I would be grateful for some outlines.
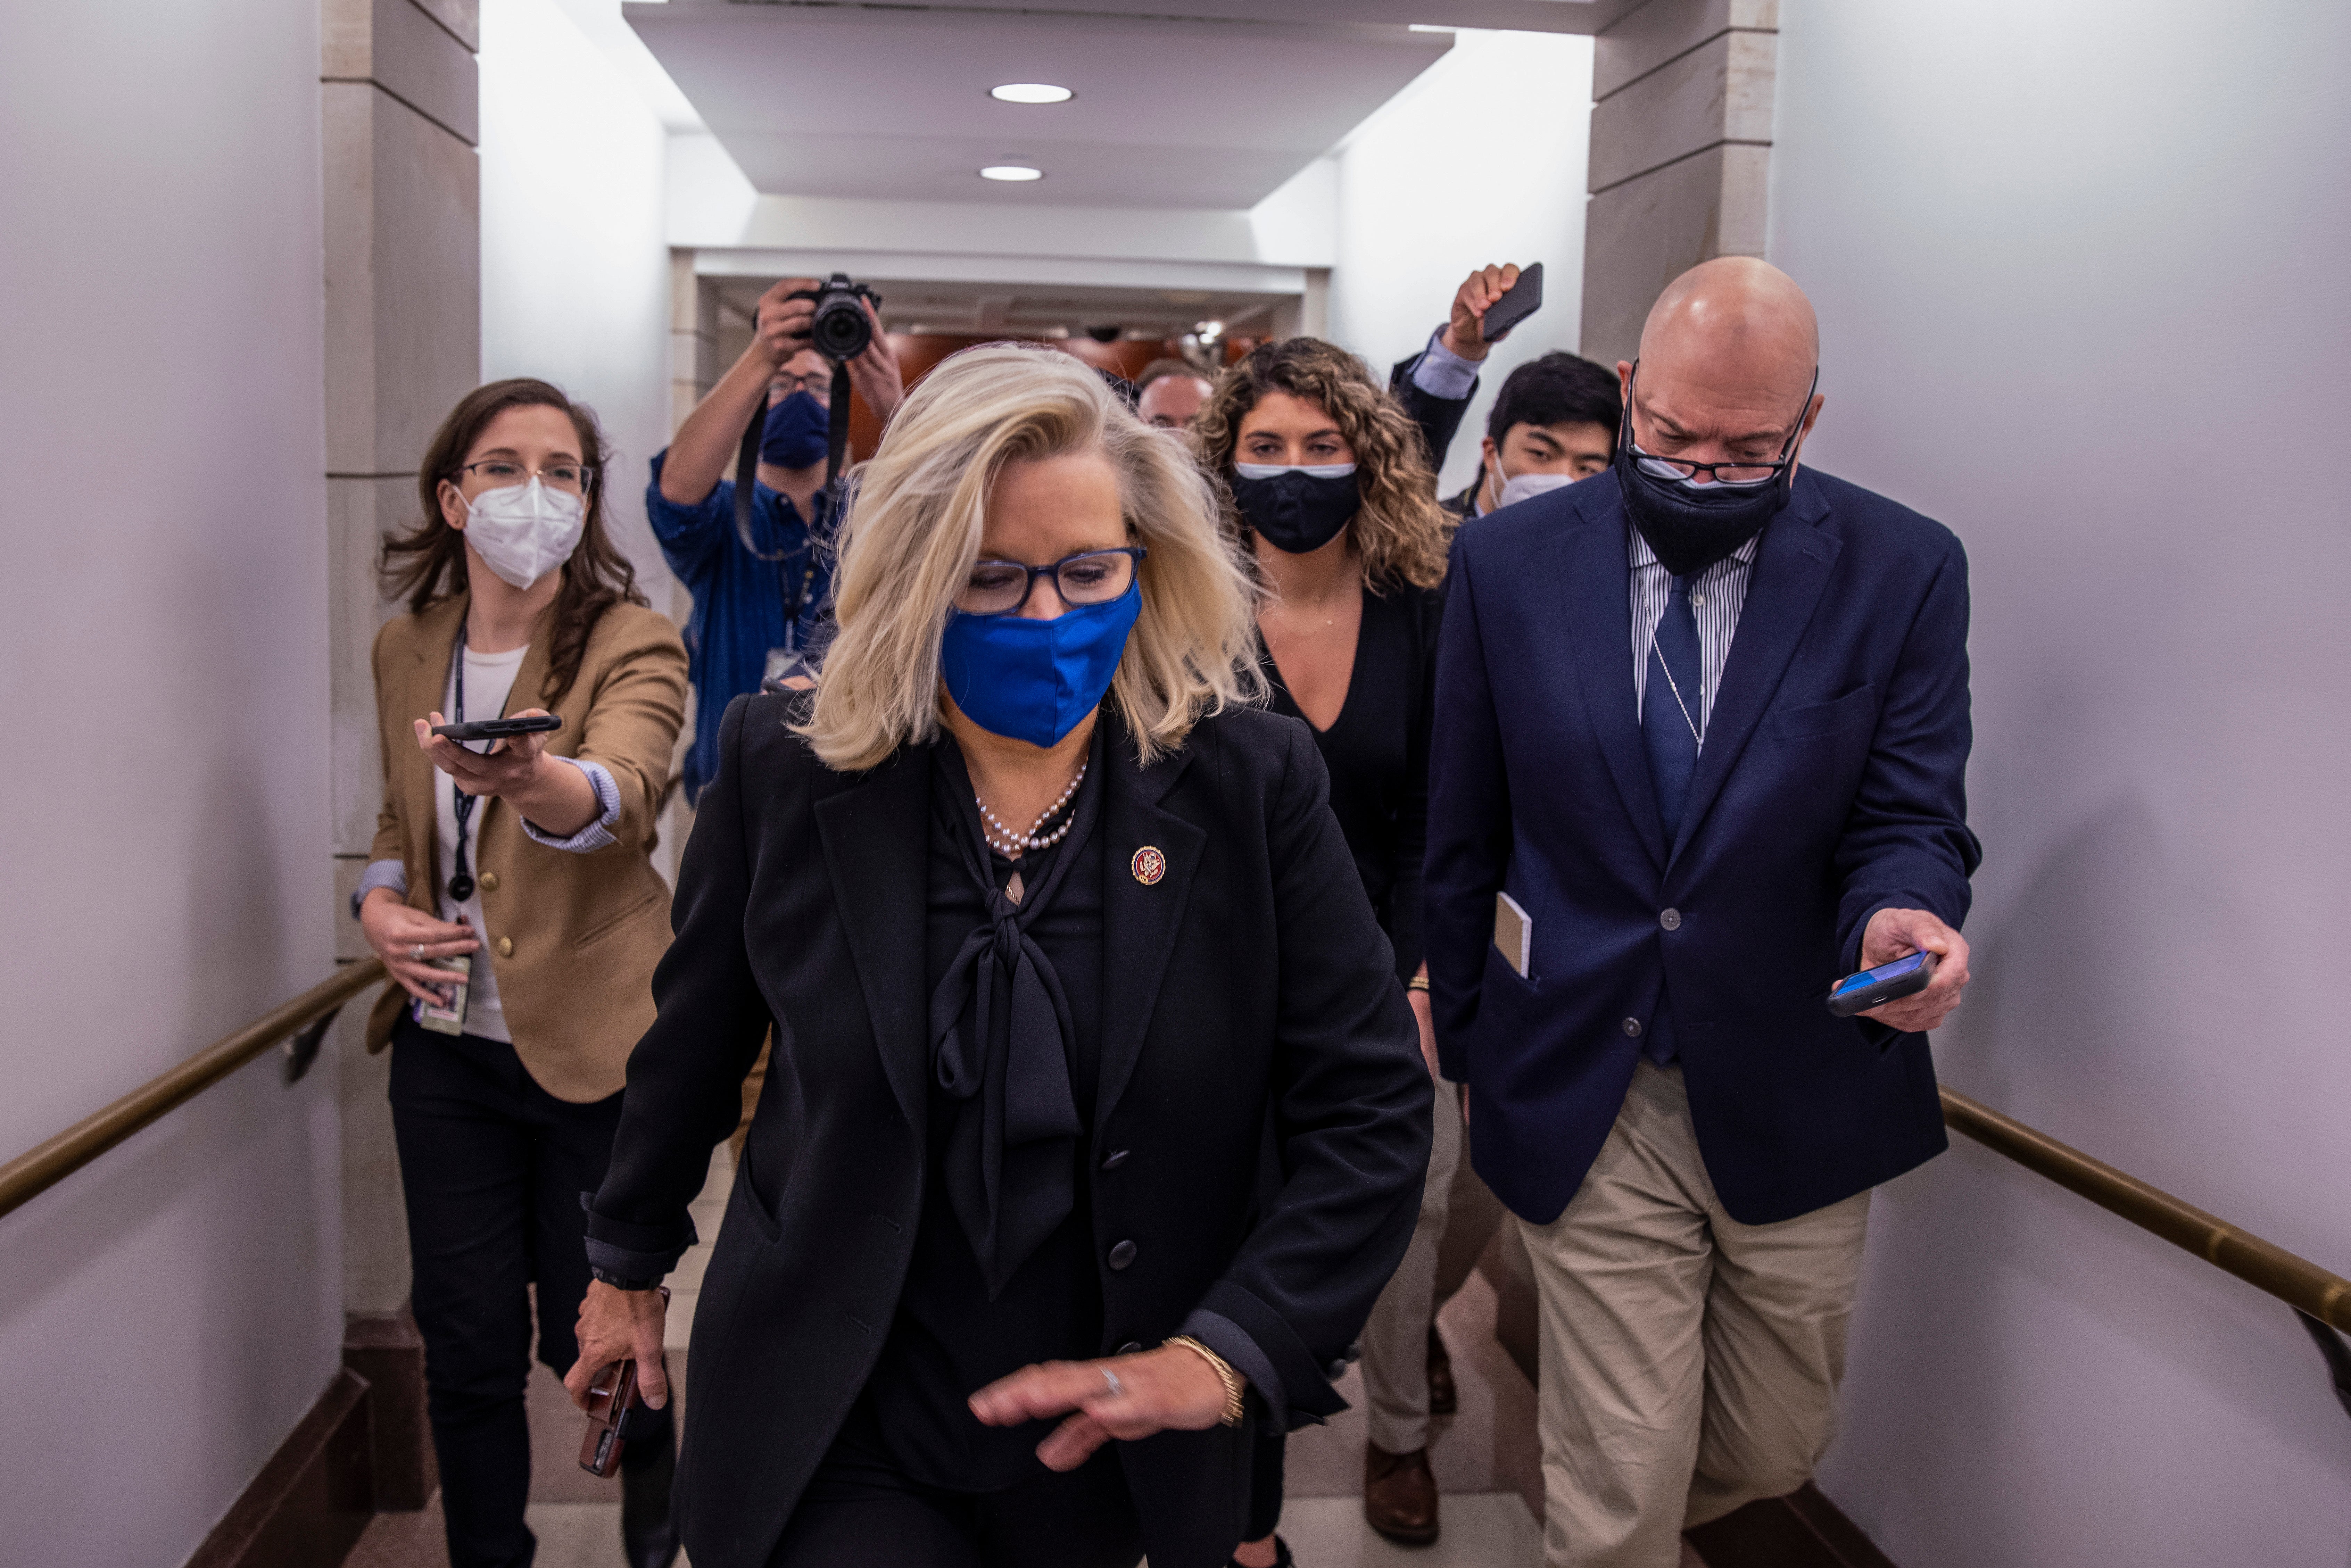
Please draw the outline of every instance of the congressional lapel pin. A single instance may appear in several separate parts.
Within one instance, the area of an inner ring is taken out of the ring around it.
[[[1162,880],[1167,869],[1167,861],[1163,852],[1155,846],[1145,845],[1135,852],[1131,861],[1130,869],[1136,881],[1145,886],[1155,885]]]

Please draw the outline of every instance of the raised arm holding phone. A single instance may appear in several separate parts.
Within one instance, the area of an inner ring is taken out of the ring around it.
[[[1421,431],[1430,470],[1442,470],[1447,452],[1478,388],[1479,371],[1493,344],[1541,304],[1541,265],[1536,262],[1523,269],[1516,264],[1489,264],[1469,272],[1451,300],[1445,323],[1433,332],[1421,352],[1396,363],[1390,372],[1389,392]]]

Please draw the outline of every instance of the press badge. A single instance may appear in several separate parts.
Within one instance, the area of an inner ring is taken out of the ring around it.
[[[1521,979],[1529,977],[1531,956],[1531,920],[1525,910],[1506,893],[1497,893],[1493,944]]]
[[[450,988],[451,999],[446,1006],[421,998],[416,1004],[416,1021],[424,1029],[450,1035],[463,1034],[469,990],[471,956],[456,955],[427,960],[431,967],[449,971],[458,977]]]

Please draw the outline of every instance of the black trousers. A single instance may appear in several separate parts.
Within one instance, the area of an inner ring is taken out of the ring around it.
[[[575,1321],[590,1279],[580,1195],[601,1185],[622,1108],[622,1093],[588,1105],[559,1101],[537,1085],[509,1043],[435,1033],[404,1018],[393,1033],[390,1092],[413,1257],[413,1308],[425,1343],[427,1391],[452,1568],[528,1568],[536,1542],[524,1521],[531,1473],[525,1394],[533,1347],[529,1285],[537,1290],[538,1359],[560,1375],[577,1361]],[[622,1459],[630,1469],[660,1457],[653,1443],[631,1443]]]
[[[1113,1443],[1075,1471],[1042,1474],[1004,1490],[984,1493],[954,1492],[907,1477],[883,1448],[862,1400],[804,1490],[767,1568],[836,1568],[852,1563],[900,1568],[1134,1568],[1143,1556],[1141,1526]]]
[[[1275,1533],[1280,1519],[1286,1479],[1286,1434],[1270,1424],[1258,1430],[1251,1465],[1251,1496],[1243,1541],[1256,1541]]]

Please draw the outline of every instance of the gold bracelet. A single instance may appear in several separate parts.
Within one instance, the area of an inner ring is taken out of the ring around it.
[[[1220,1416],[1220,1424],[1228,1427],[1239,1425],[1245,1412],[1242,1386],[1239,1377],[1227,1362],[1203,1343],[1188,1335],[1178,1335],[1165,1341],[1163,1346],[1180,1346],[1197,1354],[1206,1361],[1221,1384],[1225,1394],[1225,1406]]]
[[[1431,988],[1427,977],[1415,976],[1406,981],[1406,988],[1413,991],[1428,992]]]

